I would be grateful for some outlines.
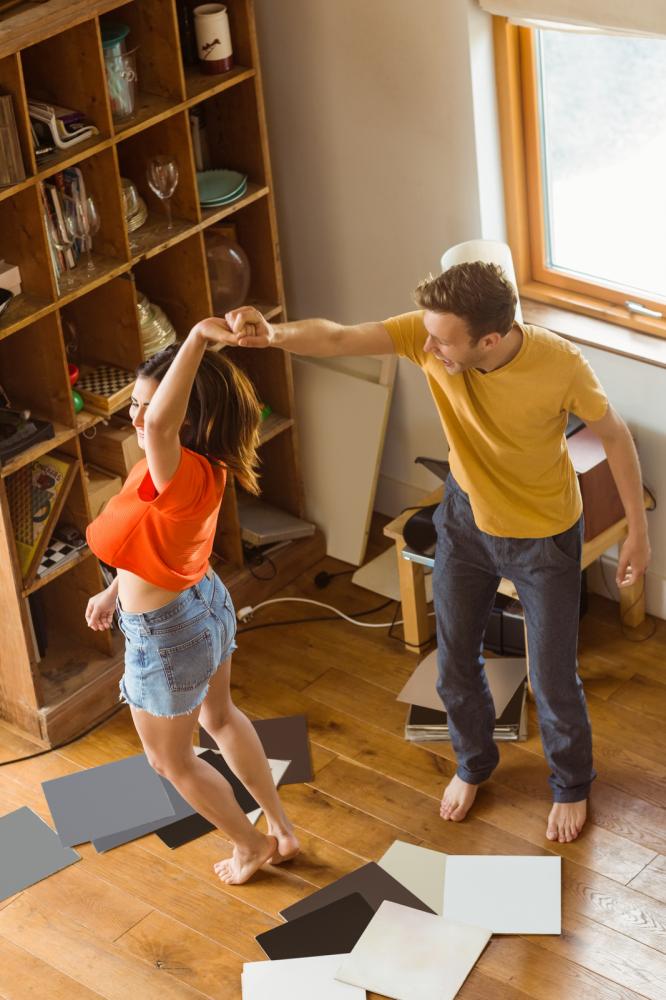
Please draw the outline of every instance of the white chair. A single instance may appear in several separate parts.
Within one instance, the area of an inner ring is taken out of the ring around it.
[[[514,267],[510,248],[506,243],[488,240],[471,240],[456,245],[447,250],[442,256],[440,262],[442,271],[456,264],[478,261],[497,264],[503,269],[507,277],[513,283],[517,296],[516,321],[522,324],[523,320]]]

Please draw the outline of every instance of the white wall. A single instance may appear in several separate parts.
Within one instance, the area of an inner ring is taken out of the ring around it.
[[[431,270],[436,271],[444,248],[472,238],[504,239],[504,226],[490,18],[471,0],[368,0],[255,0],[288,305],[292,318],[321,315],[347,323],[380,318],[409,309],[412,287]],[[377,509],[392,515],[438,483],[433,476],[413,464],[416,455],[446,456],[446,444],[421,372],[403,360],[398,373],[376,501]],[[646,480],[666,505],[666,464],[663,460],[666,419],[665,371],[594,349],[584,350],[616,405],[636,435]],[[648,609],[666,618],[666,519],[658,513],[650,516],[653,562],[648,587]]]
[[[345,323],[381,318],[412,308],[411,291],[422,277],[437,269],[441,254],[449,245],[481,235],[501,239],[502,217],[493,88],[490,19],[470,0],[418,0],[409,7],[395,0],[255,0],[288,307],[292,318],[322,315]],[[377,508],[392,514],[438,482],[413,461],[420,454],[446,457],[446,444],[421,372],[403,360],[399,367],[376,501]],[[484,119],[474,119],[474,101],[484,110]],[[489,136],[480,135],[481,122]]]

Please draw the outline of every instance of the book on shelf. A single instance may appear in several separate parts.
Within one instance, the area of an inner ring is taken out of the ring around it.
[[[0,94],[0,186],[7,186],[21,182],[26,176],[15,115],[12,96],[7,94]]]
[[[405,730],[405,739],[414,742],[421,742],[451,740],[446,712],[420,706],[411,705],[408,709]],[[496,719],[493,737],[496,741],[523,740],[527,738],[527,683],[523,678],[518,685],[501,716]]]
[[[315,525],[289,513],[239,491],[237,496],[238,510],[242,540],[256,546],[261,546],[285,540],[308,537],[315,533]]]
[[[72,239],[68,233],[66,221],[66,209],[69,201],[77,203],[85,202],[86,196],[85,185],[81,171],[77,166],[56,173],[49,181],[44,181],[41,186],[46,226],[50,252],[57,278],[66,270],[70,270],[75,267],[84,248],[82,239]]]
[[[58,454],[46,454],[19,469],[6,478],[6,488],[19,565],[25,587],[29,587],[34,580],[43,554],[47,546],[77,469],[77,465],[74,459]]]
[[[28,98],[28,107],[31,120],[47,128],[52,142],[57,149],[65,150],[99,133],[97,127],[90,123],[83,113],[76,110]],[[40,141],[43,141],[44,130],[41,129]]]

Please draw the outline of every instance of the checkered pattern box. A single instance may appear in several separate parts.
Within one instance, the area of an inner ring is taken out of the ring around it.
[[[138,444],[135,430],[130,424],[119,420],[114,420],[105,425],[100,423],[80,438],[84,460],[119,476],[124,480],[138,460],[144,456]],[[92,436],[87,436],[93,431]]]

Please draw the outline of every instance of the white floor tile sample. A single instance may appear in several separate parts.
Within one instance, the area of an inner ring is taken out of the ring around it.
[[[385,901],[379,909],[352,951],[342,962],[335,975],[340,980],[398,1000],[453,1000],[490,938],[490,931],[479,927],[453,923],[441,917]]]
[[[379,865],[438,914],[442,914],[445,869],[447,856],[440,852],[396,840],[379,860]]]
[[[327,956],[245,963],[242,976],[242,1000],[365,1000],[365,991],[355,986],[336,981],[334,977],[336,972],[346,955]]]
[[[450,920],[486,926],[494,933],[537,934],[561,934],[561,858],[551,856],[474,856],[450,855],[447,860],[443,900],[443,916]]]

